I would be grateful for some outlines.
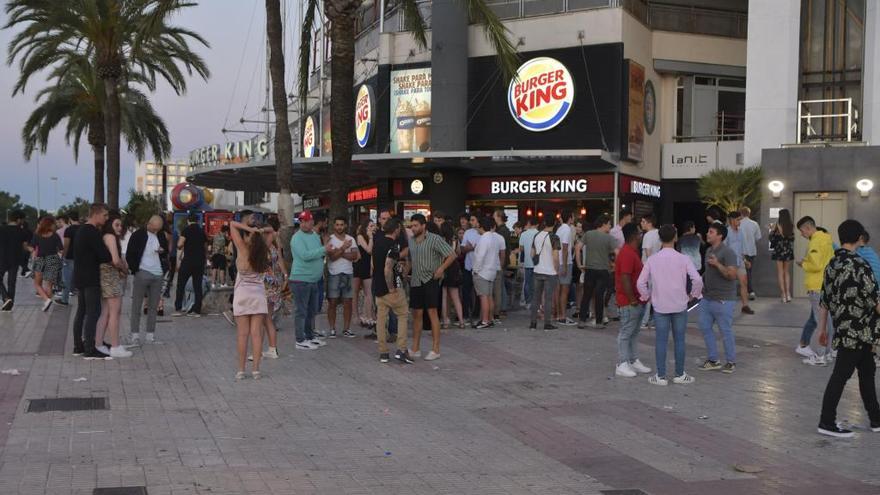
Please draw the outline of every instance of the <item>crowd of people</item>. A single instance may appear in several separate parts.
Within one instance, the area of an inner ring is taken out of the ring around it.
[[[709,208],[706,233],[697,233],[693,221],[680,226],[658,225],[652,215],[643,215],[636,224],[632,212],[622,211],[616,224],[605,214],[586,224],[570,212],[514,223],[510,231],[504,212],[460,214],[457,222],[438,211],[429,217],[416,213],[404,222],[391,211],[380,211],[376,223],[364,218],[353,230],[343,216],[332,219],[304,210],[295,221],[243,211],[210,239],[194,213],[175,239],[168,220],[158,214],[141,226],[125,227],[122,214],[95,203],[81,224],[76,215],[42,217],[33,233],[23,227],[23,215],[13,211],[7,225],[0,226],[0,311],[12,311],[19,268],[33,275],[34,288],[45,312],[54,304],[67,305],[72,294],[78,299],[73,327],[74,354],[89,359],[126,358],[140,343],[141,316],[146,313],[145,344],[156,344],[156,320],[174,285],[174,316],[201,317],[205,290],[234,284],[224,316],[237,330],[237,379],[246,378],[247,362],[252,362],[250,376],[259,380],[261,358],[278,358],[276,317],[293,311],[294,350],[317,350],[327,345],[327,339],[358,336],[353,323],[366,330],[365,338],[376,340],[381,364],[392,360],[388,344],[395,344],[393,359],[404,364],[440,359],[442,328],[492,329],[518,307],[528,308],[529,330],[553,331],[562,326],[602,329],[612,320],[619,320],[615,374],[625,379],[647,374],[649,384],[692,384],[696,379],[687,373],[685,356],[688,313],[695,310],[707,357],[697,370],[733,374],[737,368],[734,315],[754,315],[749,303],[756,298],[751,278],[762,230],[746,208],[731,213]],[[809,243],[805,256],[797,261],[812,308],[795,351],[807,365],[835,365],[823,402],[819,433],[835,436],[853,435],[835,423],[835,409],[846,382],[856,369],[873,430],[880,431],[880,412],[874,386],[875,359],[873,346],[880,337],[879,257],[868,245],[869,235],[858,222],[848,220],[838,227],[839,246],[834,245],[830,234],[807,215],[794,225],[788,209],[769,230],[770,257],[777,265],[781,302],[792,301],[791,269],[795,227]],[[655,328],[655,371],[640,360],[636,343],[641,330]],[[123,345],[119,325],[129,276],[131,280],[131,308],[127,344]],[[673,341],[674,373],[666,373],[669,336]],[[326,302],[327,329],[319,329],[315,318]],[[421,333],[430,328],[430,347],[423,357]],[[724,349],[723,362],[718,347],[716,329]]]

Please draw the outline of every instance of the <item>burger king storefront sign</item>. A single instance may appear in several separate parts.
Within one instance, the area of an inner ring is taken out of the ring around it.
[[[540,132],[552,129],[565,119],[573,104],[574,94],[574,82],[568,70],[561,62],[549,57],[538,57],[525,62],[517,71],[517,77],[511,81],[508,91],[508,106],[512,116],[519,125],[529,131]]]
[[[356,97],[355,114],[355,131],[357,143],[360,148],[364,148],[368,145],[373,134],[374,120],[374,99],[373,92],[370,86],[365,84],[360,86]]]
[[[310,116],[306,118],[303,133],[303,141],[302,146],[303,152],[303,156],[307,158],[316,157],[315,126],[314,119]]]

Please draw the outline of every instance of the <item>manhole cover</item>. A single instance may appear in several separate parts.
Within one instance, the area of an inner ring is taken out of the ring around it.
[[[132,487],[119,487],[97,488],[93,489],[93,495],[148,495],[146,488],[141,486],[136,486]]]
[[[622,489],[620,490],[601,490],[600,493],[604,495],[647,495],[645,492],[639,489]]]
[[[101,410],[108,409],[106,398],[101,397],[95,398],[64,398],[42,399],[30,399],[28,405],[27,412],[70,411]]]

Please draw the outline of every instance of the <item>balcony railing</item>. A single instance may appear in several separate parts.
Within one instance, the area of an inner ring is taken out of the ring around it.
[[[837,142],[852,142],[860,137],[857,119],[859,114],[853,107],[852,98],[805,100],[798,101],[797,130],[797,144],[808,143]]]
[[[740,141],[744,139],[745,131],[745,116],[742,114],[738,114],[726,112],[718,112],[716,115],[716,133],[707,135],[673,136],[673,140],[678,143],[687,142],[702,142],[725,141]]]

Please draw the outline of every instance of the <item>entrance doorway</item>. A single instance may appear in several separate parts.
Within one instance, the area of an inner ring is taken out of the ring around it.
[[[811,216],[819,227],[824,227],[832,237],[834,242],[839,246],[839,241],[836,228],[847,218],[847,193],[843,192],[835,193],[794,193],[794,217],[792,221],[796,222],[804,216]],[[803,284],[804,278],[804,271],[795,265],[793,280],[793,289],[795,297],[807,297],[806,291]],[[796,231],[794,248],[795,260],[803,259],[809,242]]]

